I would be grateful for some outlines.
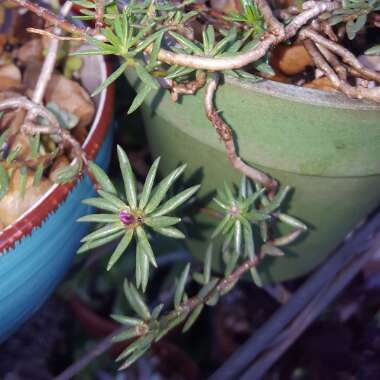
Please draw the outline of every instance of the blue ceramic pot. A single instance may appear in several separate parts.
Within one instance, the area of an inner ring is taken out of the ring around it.
[[[38,204],[13,224],[0,232],[0,342],[5,340],[43,304],[61,280],[69,268],[82,237],[87,233],[90,226],[86,224],[75,223],[78,218],[92,211],[90,207],[82,204],[82,200],[94,195],[94,189],[87,176],[73,184],[54,186]],[[84,146],[87,155],[105,169],[108,165],[112,148],[112,133],[113,89],[109,87],[94,100],[97,106],[97,112],[91,129]],[[90,92],[106,79],[107,72],[106,64],[101,57],[89,57],[85,61],[82,73],[82,83]]]

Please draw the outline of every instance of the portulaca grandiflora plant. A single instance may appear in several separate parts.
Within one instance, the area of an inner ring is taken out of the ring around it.
[[[227,125],[214,105],[214,95],[224,74],[251,79],[273,75],[273,70],[268,61],[268,51],[281,43],[301,42],[312,59],[315,69],[327,78],[331,87],[353,98],[364,99],[380,102],[380,73],[364,65],[340,42],[345,38],[352,40],[366,28],[377,28],[380,24],[380,0],[294,1],[283,8],[265,0],[241,0],[230,14],[210,12],[212,2],[189,0],[183,1],[139,0],[122,2],[110,0],[78,0],[73,3],[80,7],[81,15],[72,17],[91,22],[92,27],[82,27],[63,15],[59,15],[30,0],[11,0],[16,4],[36,14],[54,27],[30,31],[49,37],[55,46],[63,40],[82,41],[87,48],[76,51],[76,55],[111,55],[120,57],[120,65],[94,93],[98,93],[128,70],[134,70],[143,84],[129,108],[129,113],[136,111],[151,91],[164,87],[170,92],[175,102],[179,96],[195,94],[198,89],[205,87],[204,106],[207,117],[224,145],[229,162],[243,176],[239,187],[227,184],[216,193],[215,204],[220,222],[213,234],[212,239],[223,237],[222,252],[225,270],[218,274],[212,272],[213,242],[204,253],[203,270],[194,272],[187,263],[176,283],[172,310],[163,312],[163,304],[150,310],[144,300],[144,294],[149,285],[149,274],[158,266],[150,239],[157,234],[176,239],[187,239],[181,230],[181,218],[176,212],[177,208],[195,197],[200,184],[196,184],[170,197],[169,190],[185,170],[185,165],[179,167],[158,182],[157,175],[160,160],[156,159],[150,169],[144,184],[138,185],[127,156],[121,147],[116,148],[125,188],[120,193],[102,169],[87,160],[77,143],[53,126],[57,125],[54,115],[32,99],[16,99],[0,102],[0,111],[18,107],[31,112],[26,132],[32,135],[40,133],[53,134],[74,149],[73,160],[61,173],[60,180],[69,182],[88,170],[96,185],[98,197],[85,200],[86,204],[97,207],[99,213],[85,216],[78,221],[96,223],[96,229],[84,238],[78,253],[83,253],[115,240],[119,242],[109,259],[107,269],[111,271],[128,248],[132,247],[136,257],[135,277],[125,279],[123,291],[135,315],[112,315],[114,319],[125,325],[125,331],[116,337],[117,342],[134,338],[132,343],[120,354],[121,368],[126,368],[147,351],[151,345],[177,326],[183,323],[183,331],[188,330],[206,306],[215,305],[220,297],[229,292],[245,273],[250,272],[255,283],[260,284],[257,268],[264,256],[284,256],[281,248],[297,239],[306,229],[306,225],[294,217],[281,212],[281,205],[289,193],[289,187],[279,185],[275,179],[244,162],[239,156],[233,139],[232,126]],[[275,223],[284,223],[292,227],[292,232],[284,236],[273,236]],[[191,296],[187,294],[186,287],[191,278],[199,285],[199,290]],[[7,175],[6,170],[1,170],[1,194],[6,193]],[[367,52],[368,56],[380,54],[380,46],[373,46]],[[42,116],[48,125],[41,129],[36,118]],[[72,3],[67,1],[64,7],[66,14]],[[54,62],[54,53],[48,55]]]

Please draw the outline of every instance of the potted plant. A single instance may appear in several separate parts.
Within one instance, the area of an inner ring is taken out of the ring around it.
[[[214,305],[245,273],[250,272],[255,282],[283,280],[304,273],[316,265],[379,201],[376,189],[379,180],[375,155],[379,141],[377,129],[380,95],[380,74],[375,70],[379,48],[376,43],[380,4],[377,0],[310,1],[302,2],[274,2],[270,6],[265,0],[226,2],[234,7],[233,14],[223,14],[215,8],[218,2],[185,1],[181,2],[130,1],[120,9],[115,2],[77,0],[77,4],[82,7],[82,19],[94,21],[94,29],[79,27],[28,0],[11,0],[72,34],[71,38],[88,42],[92,47],[76,53],[82,55],[115,55],[121,57],[121,64],[94,93],[100,92],[125,72],[138,93],[128,112],[134,112],[142,103],[149,137],[154,155],[162,154],[163,172],[168,175],[154,187],[160,159],[155,160],[142,187],[138,186],[126,152],[118,146],[118,155],[124,186],[122,191],[117,190],[105,173],[93,163],[89,168],[97,184],[99,198],[85,201],[103,211],[80,218],[80,222],[100,223],[100,227],[82,239],[80,254],[117,239],[118,243],[109,260],[106,268],[111,271],[130,244],[136,247],[135,282],[128,278],[124,283],[125,295],[136,316],[115,315],[115,319],[127,327],[116,340],[136,339],[118,357],[125,369],[171,330],[183,323],[185,332],[194,323],[206,305]],[[192,203],[197,222],[187,223],[191,227],[204,220],[202,214],[214,221],[215,229],[202,229],[203,241],[189,240],[190,246],[204,258],[203,269],[192,274],[200,289],[191,297],[185,290],[190,277],[190,265],[186,265],[176,282],[173,310],[162,312],[163,304],[149,310],[144,299],[150,272],[157,264],[150,240],[156,233],[173,238],[184,238],[185,234],[174,226],[181,221],[172,212],[192,198],[200,186],[194,185],[168,197],[169,190],[185,170],[185,165],[173,169],[179,161],[189,163],[189,173],[201,168],[202,196],[211,199],[216,191],[215,208],[203,202],[201,211]],[[213,273],[211,264],[219,265],[221,274]],[[328,93],[313,89],[322,87],[334,92]],[[294,188],[294,196],[289,197],[290,186]],[[286,83],[277,83],[261,78],[269,78]],[[49,32],[52,38],[59,39],[58,34]],[[353,51],[362,54],[359,60]],[[180,103],[170,103],[169,98]]]
[[[367,70],[350,52],[329,39],[304,27],[296,40],[290,39],[294,46],[280,45],[267,56],[274,66],[273,81],[268,73],[268,67],[260,59],[258,69],[248,65],[248,69],[269,79],[260,80],[243,72],[226,72],[223,84],[219,86],[215,100],[215,109],[220,110],[224,123],[223,128],[228,126],[226,141],[221,135],[223,131],[218,125],[218,120],[211,121],[215,128],[210,128],[210,113],[204,111],[207,90],[193,82],[178,85],[166,84],[169,90],[152,91],[145,99],[142,110],[150,147],[154,156],[162,156],[161,164],[166,175],[177,162],[187,162],[190,173],[202,169],[202,188],[200,196],[209,194],[222,186],[224,181],[238,183],[241,173],[247,174],[247,168],[242,166],[239,155],[247,162],[283,184],[290,184],[296,193],[286,205],[286,211],[302,220],[310,227],[308,233],[287,247],[287,256],[268,261],[259,267],[264,282],[284,281],[307,273],[322,261],[364,217],[368,215],[379,203],[377,192],[379,176],[375,168],[376,160],[379,110],[377,89],[372,89],[374,96],[360,96],[349,86],[352,98],[370,98],[373,102],[351,99],[335,90],[343,83],[333,84],[332,73],[318,74],[320,78],[310,79],[304,72],[307,66],[319,68],[305,48],[300,54],[300,40],[313,44],[301,36],[305,30],[335,52],[343,54],[342,69],[348,56],[353,60],[349,63]],[[348,3],[341,9],[330,13],[335,22],[338,17],[355,20],[354,12],[366,14],[367,3],[352,5]],[[200,258],[212,233],[212,229],[198,237],[190,237],[187,241],[191,251]],[[246,7],[241,18],[249,32],[262,25],[260,17],[252,17],[252,26],[248,18],[258,12],[256,8],[251,8],[251,2],[241,2]],[[144,90],[143,85],[136,82],[138,78],[134,70],[129,69],[126,76],[141,94]],[[192,47],[192,54],[200,54],[198,49],[203,49],[207,41],[206,32],[202,43]],[[200,224],[210,222],[209,216],[199,212],[195,220]],[[194,96],[183,96],[180,102],[173,102],[173,95],[195,92]],[[181,46],[191,50],[191,43],[175,35]],[[303,85],[297,87],[291,83],[292,77]],[[319,86],[323,82],[328,84],[328,92]],[[232,137],[236,146],[232,148],[228,140]],[[279,226],[281,232],[286,232],[286,225]],[[379,80],[379,74],[373,71],[374,79]],[[318,11],[312,3],[309,11]],[[372,59],[362,56],[366,63]],[[292,32],[291,23],[287,28]],[[333,7],[338,4],[326,4]],[[299,58],[299,64],[293,64]]]
[[[37,166],[29,156],[29,139],[36,139],[35,135],[15,131],[18,116],[23,112],[23,108],[12,105],[10,112],[3,112],[1,131],[0,240],[0,285],[1,299],[0,318],[2,322],[0,328],[0,340],[4,339],[25,321],[48,297],[67,271],[81,239],[89,230],[86,225],[76,226],[75,222],[77,218],[87,213],[91,208],[79,202],[88,197],[95,191],[88,177],[65,183],[72,166],[68,166],[71,153],[66,143],[53,158],[48,157],[46,145],[52,143],[42,133],[40,153],[36,156]],[[29,14],[20,17],[15,9],[1,8],[6,12],[5,16],[12,30],[3,34],[1,62],[0,70],[1,96],[4,102],[28,101],[24,94],[33,86],[28,83],[42,71],[53,78],[44,90],[37,86],[42,94],[45,90],[44,105],[50,104],[41,110],[65,119],[67,123],[73,122],[71,131],[77,144],[83,141],[83,151],[88,159],[95,159],[104,169],[109,164],[112,139],[113,87],[109,88],[91,100],[82,86],[90,93],[106,79],[108,70],[104,59],[100,57],[87,57],[79,62],[62,56],[58,65],[61,72],[53,73],[54,62],[48,52],[44,62],[42,38],[38,37],[30,40],[12,33],[21,26],[35,26],[35,19]],[[80,83],[71,76],[75,70]],[[69,47],[60,44],[61,51]],[[39,103],[33,96],[30,102]],[[61,142],[52,134],[55,143]],[[54,175],[60,175],[61,179],[53,179]],[[47,51],[54,51],[50,45]],[[43,81],[40,76],[39,83]]]

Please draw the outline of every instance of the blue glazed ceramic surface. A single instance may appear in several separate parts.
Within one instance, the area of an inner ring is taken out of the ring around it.
[[[89,178],[85,176],[73,186],[71,190],[61,203],[48,201],[35,208],[41,207],[48,203],[48,207],[41,211],[48,213],[41,224],[28,221],[28,213],[12,226],[21,224],[20,234],[16,234],[16,243],[8,250],[0,252],[0,342],[2,342],[21,326],[46,300],[61,280],[69,268],[80,242],[81,238],[88,232],[90,225],[76,222],[79,217],[92,212],[92,208],[81,203],[83,199],[93,196],[95,192]],[[85,143],[85,151],[90,152],[90,157],[96,152],[96,162],[104,168],[108,167],[111,153],[113,132],[111,127],[105,132],[112,120],[113,100],[112,89],[105,90],[94,100],[97,105],[97,111],[91,131]],[[92,57],[84,62],[84,73],[82,73],[82,82],[90,92],[106,79],[107,71],[104,59]],[[11,241],[0,234],[0,245]],[[31,234],[25,235],[25,231],[36,225]],[[46,200],[49,194],[55,194],[54,189],[47,193]]]
[[[90,207],[82,204],[81,200],[94,195],[94,190],[89,178],[85,177],[75,186],[66,199],[47,220],[30,235],[24,238],[16,244],[15,248],[0,257],[0,341],[4,340],[11,334],[45,302],[66,273],[79,246],[80,240],[88,231],[90,224],[76,223],[77,218],[93,211]],[[110,156],[112,140],[112,132],[110,127],[106,138],[97,156],[96,162],[105,168],[108,164]]]

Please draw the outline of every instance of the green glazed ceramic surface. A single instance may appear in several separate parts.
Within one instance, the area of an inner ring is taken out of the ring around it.
[[[296,87],[268,81],[252,83],[228,79],[226,83],[217,90],[216,104],[223,117],[234,130],[240,153],[243,159],[269,173],[283,184],[291,185],[294,191],[286,207],[288,213],[301,219],[310,226],[310,230],[300,241],[288,247],[286,257],[267,260],[261,269],[263,279],[269,282],[286,280],[306,273],[315,267],[343,240],[347,233],[380,203],[380,107],[374,104],[351,100],[341,95]],[[162,169],[165,174],[180,162],[188,163],[188,175],[198,170],[202,175],[201,196],[209,194],[226,181],[238,183],[241,175],[232,169],[226,157],[223,145],[205,116],[203,106],[203,90],[196,95],[183,97],[178,104],[173,103],[167,93],[160,91],[149,98],[143,108],[146,131],[153,154],[162,156]],[[206,233],[203,240],[193,239],[189,240],[189,247],[196,256],[202,258],[210,233]],[[211,219],[199,214],[198,221],[212,223]],[[135,79],[132,74],[127,74],[132,85]]]

